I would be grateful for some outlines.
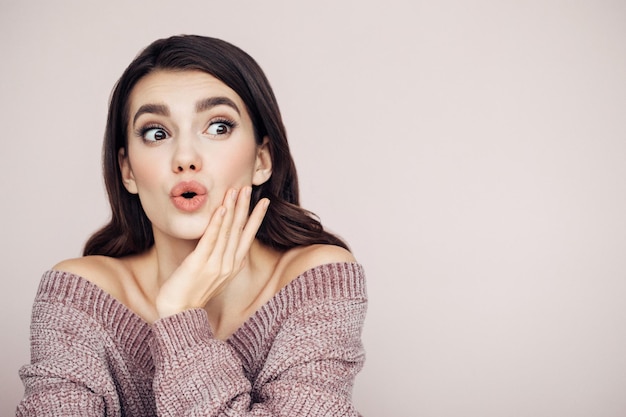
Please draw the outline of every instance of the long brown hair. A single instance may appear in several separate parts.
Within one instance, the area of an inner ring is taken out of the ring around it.
[[[296,170],[289,148],[285,129],[276,99],[269,83],[262,70],[252,57],[234,45],[218,39],[191,35],[184,35],[157,40],[141,52],[126,69],[116,84],[111,95],[103,147],[103,166],[105,183],[113,215],[109,223],[90,237],[83,251],[83,255],[103,255],[117,257],[141,253],[153,246],[154,240],[151,223],[147,217],[136,194],[129,193],[123,186],[118,161],[118,150],[127,148],[127,126],[129,118],[129,96],[136,83],[143,77],[156,70],[198,70],[203,71],[219,79],[236,92],[243,100],[253,123],[256,141],[259,145],[266,135],[269,139],[269,149],[272,160],[272,174],[269,180],[261,185],[253,187],[251,208],[263,197],[270,198],[271,204],[256,237],[263,243],[278,250],[285,250],[298,246],[319,243],[337,245],[347,249],[347,245],[338,237],[324,230],[319,220],[310,212],[299,206],[299,194]]]

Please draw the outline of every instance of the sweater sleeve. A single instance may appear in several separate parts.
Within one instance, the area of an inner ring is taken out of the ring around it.
[[[254,382],[248,381],[239,357],[228,343],[214,338],[205,312],[201,309],[191,310],[157,321],[153,326],[155,337],[152,348],[155,365],[155,375],[153,386],[159,416],[293,416],[359,416],[351,403],[351,392],[355,376],[363,365],[364,354],[361,342],[361,331],[367,303],[364,299],[327,300],[304,306],[291,314],[283,324],[274,341],[263,368]]]
[[[98,377],[108,374],[93,349],[91,339],[96,335],[88,333],[94,329],[89,325],[90,321],[83,314],[63,306],[46,303],[37,303],[33,310],[31,326],[31,363],[20,368],[20,375],[26,391],[16,410],[16,416],[104,416],[107,405],[101,391],[115,388],[107,386],[107,380]]]

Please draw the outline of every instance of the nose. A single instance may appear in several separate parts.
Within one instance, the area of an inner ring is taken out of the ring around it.
[[[181,138],[176,141],[174,154],[172,160],[172,168],[174,172],[198,171],[202,169],[202,160],[201,155],[193,138]]]

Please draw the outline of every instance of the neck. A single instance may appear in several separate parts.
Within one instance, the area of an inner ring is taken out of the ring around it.
[[[156,268],[151,275],[156,278],[156,284],[159,289],[179,266],[184,260],[195,248],[197,244],[197,240],[175,240],[164,238],[160,238],[155,235],[155,244],[147,256],[153,260],[150,263]],[[248,281],[248,284],[258,284],[260,282],[265,282],[273,272],[280,257],[280,253],[262,244],[255,238],[246,257],[246,261],[243,268],[228,286],[224,290],[221,294],[228,294],[240,286],[244,282]]]
[[[161,239],[155,236],[155,242],[152,251],[154,262],[156,266],[156,278],[158,287],[161,287],[186,258],[195,248],[197,244],[198,240],[175,240],[163,238]]]
[[[262,244],[258,240],[254,240],[247,255],[243,269],[213,298],[205,306],[212,326],[218,337],[224,339],[234,332],[259,306],[261,302],[271,297],[276,291],[276,284],[275,279],[283,253],[272,249]],[[148,298],[155,302],[161,287],[184,260],[196,247],[197,241],[174,240],[161,236],[155,236],[155,245],[139,259],[134,262],[136,274],[141,283],[142,290]]]
[[[263,245],[256,239],[251,247],[244,267],[215,298],[209,301],[205,308],[215,329],[221,329],[220,325],[225,319],[227,328],[230,321],[240,324],[242,317],[247,317],[254,308],[255,304],[258,299],[270,285],[282,254]]]

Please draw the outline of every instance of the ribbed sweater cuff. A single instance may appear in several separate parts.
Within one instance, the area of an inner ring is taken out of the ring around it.
[[[153,323],[152,327],[154,336],[153,347],[163,354],[174,354],[207,342],[214,338],[208,319],[206,311],[202,309],[192,309],[164,318],[160,319]]]

